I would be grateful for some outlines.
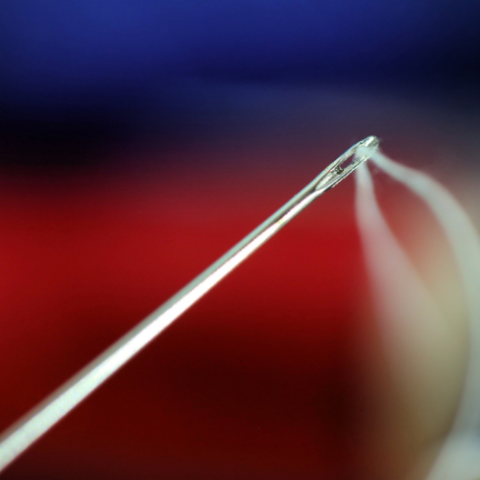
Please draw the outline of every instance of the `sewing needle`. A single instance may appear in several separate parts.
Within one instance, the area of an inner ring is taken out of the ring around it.
[[[283,227],[287,223],[317,198],[343,180],[361,164],[368,159],[378,146],[379,142],[376,137],[370,136],[354,145],[331,164],[301,191],[257,228],[202,273],[89,364],[3,433],[0,437],[0,472],[104,382],[184,312]]]

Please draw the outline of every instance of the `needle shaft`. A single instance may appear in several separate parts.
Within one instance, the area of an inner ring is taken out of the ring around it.
[[[368,159],[378,145],[378,139],[372,136],[354,145],[330,165],[306,187],[263,223],[202,273],[89,364],[3,433],[0,437],[0,472],[4,469],[29,447],[150,342],[184,312],[269,239],[301,211],[326,191],[332,188],[347,176],[362,163]],[[345,165],[352,156],[352,161]],[[357,152],[360,146],[362,151]]]

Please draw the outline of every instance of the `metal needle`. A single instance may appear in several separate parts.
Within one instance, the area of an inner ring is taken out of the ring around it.
[[[362,163],[367,160],[380,143],[376,137],[371,136],[354,145],[330,165],[325,170],[300,192],[256,229],[170,299],[53,393],[0,436],[0,472],[112,375],[184,312],[277,232],[287,223],[323,193],[332,188],[345,178]]]

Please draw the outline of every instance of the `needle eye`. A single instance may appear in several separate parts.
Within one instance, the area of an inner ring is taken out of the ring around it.
[[[379,142],[378,138],[374,136],[370,136],[354,145],[342,155],[333,162],[316,180],[315,191],[325,191],[332,188],[345,178],[361,164],[370,158],[372,152],[378,148]]]

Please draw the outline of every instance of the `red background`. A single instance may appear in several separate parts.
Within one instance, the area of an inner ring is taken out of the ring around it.
[[[353,213],[353,181],[352,177],[322,197],[226,279],[24,455],[5,474],[5,478],[266,478],[377,478],[398,468],[398,447],[385,441],[385,382],[372,321],[368,289]],[[212,161],[191,166],[192,152],[171,152],[171,167],[155,167],[155,153],[144,154],[142,173],[130,167],[87,175],[38,177],[3,176],[0,181],[0,216],[3,225],[0,240],[2,335],[0,339],[0,383],[3,389],[0,428],[5,428],[83,366],[227,250],[310,181],[336,154],[328,149],[305,152],[296,168],[278,160],[288,155],[278,151],[262,152],[259,158],[247,156],[257,167],[226,167]],[[220,157],[226,152],[204,151],[206,158]],[[269,157],[277,162],[273,169]]]

